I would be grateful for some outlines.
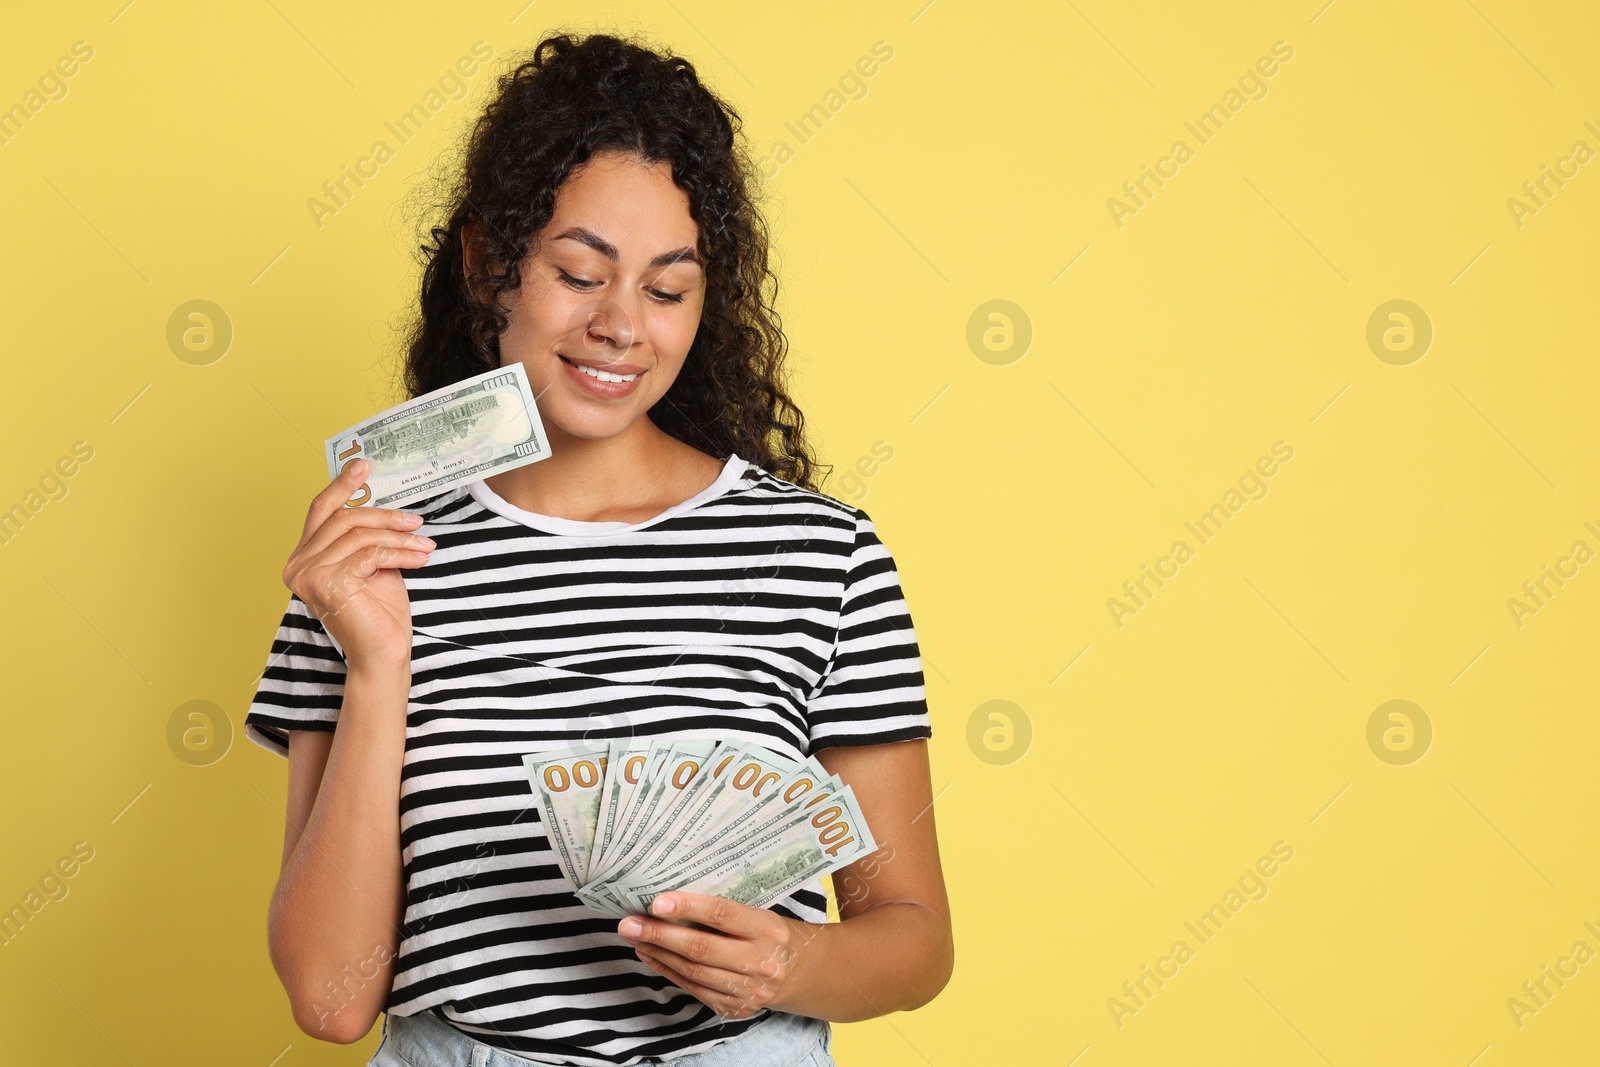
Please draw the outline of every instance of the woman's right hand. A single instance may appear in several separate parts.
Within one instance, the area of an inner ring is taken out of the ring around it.
[[[420,515],[393,509],[343,507],[360,485],[370,465],[363,459],[350,464],[312,500],[301,539],[283,570],[283,583],[308,606],[343,650],[347,665],[409,666],[412,640],[409,594],[398,569],[424,566],[435,543],[413,533],[423,522]]]

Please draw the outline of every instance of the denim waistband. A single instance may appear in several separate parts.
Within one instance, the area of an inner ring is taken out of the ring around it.
[[[772,1010],[743,1032],[704,1051],[669,1060],[649,1059],[637,1061],[639,1067],[668,1063],[674,1067],[825,1067],[833,1063],[829,1053],[832,1029],[826,1021]],[[429,1011],[410,1016],[384,1016],[383,1039],[368,1067],[542,1067],[558,1061],[530,1059],[477,1040]]]

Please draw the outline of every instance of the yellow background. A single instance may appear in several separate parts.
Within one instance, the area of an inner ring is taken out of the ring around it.
[[[956,916],[957,974],[927,1009],[836,1029],[839,1060],[857,1064],[1561,1064],[1591,1062],[1600,1037],[1600,962],[1591,960],[1519,1027],[1506,1002],[1600,928],[1594,645],[1600,563],[1590,562],[1519,628],[1506,602],[1600,525],[1593,308],[1600,163],[1590,162],[1519,228],[1506,202],[1600,125],[1599,20],[1591,6],[1469,2],[977,5],[948,0],[752,9],[733,3],[529,4],[110,3],[9,13],[0,43],[0,107],[19,100],[80,39],[95,55],[0,151],[0,304],[7,356],[0,509],[19,502],[79,439],[96,454],[0,553],[6,729],[0,907],[11,908],[80,840],[95,855],[0,953],[0,1062],[297,1065],[365,1062],[379,1035],[350,1048],[317,1043],[295,1029],[265,952],[264,917],[280,854],[285,765],[238,732],[286,596],[278,573],[324,474],[320,440],[393,401],[394,331],[416,290],[403,198],[466,126],[493,79],[483,71],[321,229],[305,205],[480,38],[501,57],[555,26],[640,29],[685,55],[741,110],[756,154],[794,149],[770,181],[796,392],[841,496],[869,510],[898,561],[927,662],[938,824]],[[164,337],[169,315],[193,298],[223,307],[236,333],[226,356],[205,367],[179,361]],[[1397,367],[1367,347],[1368,316],[1394,298],[1420,305],[1435,333],[1422,359]],[[168,747],[168,719],[191,699],[224,708],[236,732],[224,759],[196,767]],[[1389,699],[1414,701],[1434,728],[1422,759],[1395,766],[1368,748],[1367,719]],[[1281,439],[1295,456],[1203,547],[1184,530]],[[1280,40],[1294,54],[1206,145],[1184,130]],[[1185,931],[1280,840],[1295,853],[1208,944]],[[969,318],[989,300],[1011,301],[1031,325],[1031,346],[981,357],[967,342]],[[805,145],[787,130],[879,41],[894,53]],[[1119,228],[1106,202],[1182,137],[1195,156]],[[1196,554],[1120,628],[1106,602],[1183,537]],[[1183,938],[1194,957],[1119,1027],[1106,1003]],[[968,720],[989,700],[1013,702],[1011,750],[969,744]],[[875,447],[893,458],[845,478]]]

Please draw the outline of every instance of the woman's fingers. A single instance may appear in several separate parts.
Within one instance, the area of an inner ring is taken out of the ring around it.
[[[773,926],[773,914],[720,896],[680,891],[658,894],[651,900],[651,914],[675,920],[700,923],[735,936],[750,938],[758,935],[764,929]]]
[[[364,460],[357,460],[347,466],[312,500],[303,529],[300,545],[304,546],[332,513],[342,508],[355,494],[368,470],[369,464]]]
[[[429,538],[396,530],[355,527],[340,535],[320,551],[304,557],[307,566],[329,566],[354,555],[361,550],[369,548],[383,548],[426,553],[432,550],[434,542]]]
[[[422,525],[422,517],[414,513],[391,509],[369,508],[341,508],[331,515],[297,547],[296,552],[302,555],[312,555],[320,552],[344,534],[355,528],[383,529],[413,532]]]
[[[334,609],[357,590],[349,583],[365,579],[385,568],[415,568],[427,563],[432,543],[430,539],[397,531],[358,526],[347,531],[320,551],[312,554],[297,553],[286,570],[285,582],[303,601],[313,597],[325,609]]]
[[[370,545],[325,565],[308,567],[300,572],[292,589],[313,608],[319,618],[339,613],[363,588],[365,581],[383,569],[416,568],[427,563],[427,553],[380,545]]]
[[[721,995],[736,999],[748,993],[750,982],[744,975],[718,967],[707,966],[685,958],[679,954],[655,944],[636,946],[636,952],[649,956],[679,976],[699,986]]]
[[[752,1014],[759,1005],[730,995],[691,979],[646,949],[636,949],[636,953],[644,963],[693,996],[725,1018],[738,1019]]]
[[[410,651],[410,607],[405,583],[380,571],[419,568],[427,563],[434,542],[417,534],[423,517],[394,509],[346,506],[353,498],[359,503],[370,500],[362,481],[369,476],[370,463],[359,459],[345,467],[311,502],[299,543],[291,553],[283,571],[283,583],[308,606],[351,664],[363,659],[392,664]]]
[[[738,970],[750,943],[716,932],[688,927],[640,916],[630,916],[619,923],[619,936],[637,947],[643,942],[647,951],[654,951],[653,946],[670,951],[698,965]]]
[[[383,545],[373,545],[353,552],[341,561],[343,570],[355,578],[367,579],[382,569],[421,565],[413,560],[426,561],[427,556],[424,552]],[[341,565],[337,563],[330,566],[337,568]]]

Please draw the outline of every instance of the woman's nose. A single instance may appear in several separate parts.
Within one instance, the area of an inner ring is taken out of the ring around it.
[[[625,305],[615,299],[605,298],[579,309],[578,315],[582,316],[585,346],[600,349],[612,349],[618,352],[625,352],[633,346],[639,338],[638,319]]]

